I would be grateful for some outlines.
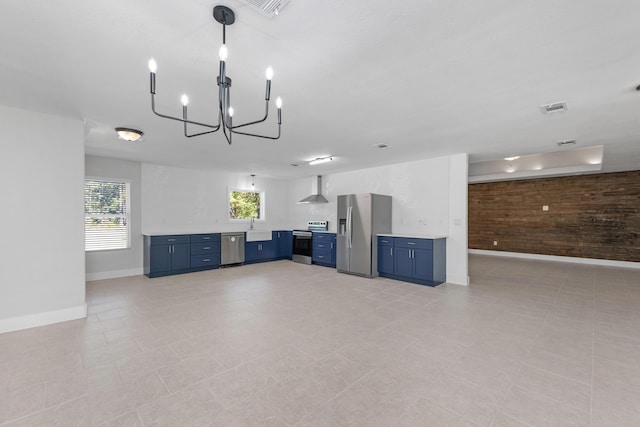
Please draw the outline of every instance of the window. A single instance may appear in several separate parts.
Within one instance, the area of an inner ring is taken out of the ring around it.
[[[231,190],[229,194],[229,215],[231,220],[238,220],[254,218],[258,220],[264,220],[264,193],[251,191],[235,190]]]
[[[102,179],[86,178],[84,187],[85,215],[85,250],[90,251],[120,249],[130,248],[129,238],[130,234],[129,199],[130,186],[129,182],[123,181]]]

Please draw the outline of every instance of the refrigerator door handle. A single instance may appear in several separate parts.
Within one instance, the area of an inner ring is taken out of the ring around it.
[[[348,248],[352,248],[352,206],[349,206],[347,212],[347,231],[346,229],[347,235],[347,246]]]

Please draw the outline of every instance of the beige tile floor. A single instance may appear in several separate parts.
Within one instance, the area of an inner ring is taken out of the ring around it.
[[[384,279],[370,280],[337,273],[331,269],[283,261],[154,279],[141,276],[88,283],[89,318],[0,335],[0,425],[121,426],[152,425],[277,426],[640,426],[640,270],[633,270],[476,256],[470,257],[471,287],[444,285],[432,288]]]

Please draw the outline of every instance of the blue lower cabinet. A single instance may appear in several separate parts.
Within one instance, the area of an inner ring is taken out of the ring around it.
[[[273,240],[245,242],[245,263],[249,264],[251,263],[271,261],[277,259],[277,254],[278,242]]]
[[[220,265],[221,241],[221,237],[220,233],[215,233],[211,234],[205,234],[191,235],[191,259],[190,266],[193,271],[198,271],[218,268]]]
[[[335,268],[336,266],[336,233],[318,232],[314,232],[312,236],[312,263]]]
[[[380,237],[378,240],[378,270],[380,274],[388,274],[392,275],[394,271],[394,265],[393,240],[390,238],[384,238]]]
[[[150,277],[155,277],[188,272],[190,268],[190,240],[189,235],[176,235],[150,236],[144,235],[144,274]]]
[[[292,259],[292,244],[293,240],[291,231],[273,231],[273,240],[276,241],[276,259]]]
[[[424,239],[378,236],[378,269],[380,276],[405,281],[432,286],[438,285],[446,281],[446,239]]]
[[[210,269],[218,268],[220,264],[220,233],[211,234],[183,235],[144,235],[144,274],[150,278]]]

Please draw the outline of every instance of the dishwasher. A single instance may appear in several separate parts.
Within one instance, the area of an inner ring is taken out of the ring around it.
[[[221,266],[243,263],[245,261],[244,240],[245,242],[244,232],[231,232],[227,233],[221,233]]]

